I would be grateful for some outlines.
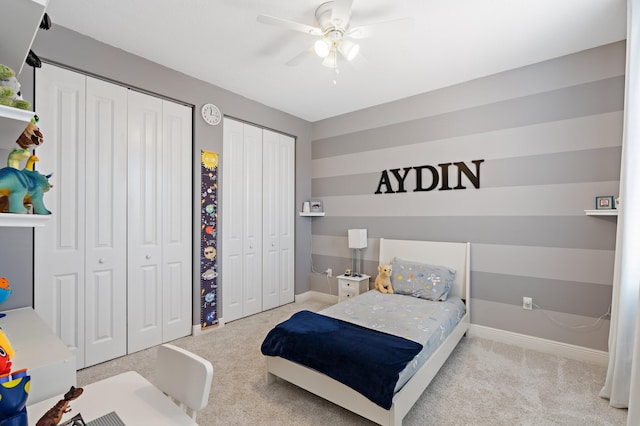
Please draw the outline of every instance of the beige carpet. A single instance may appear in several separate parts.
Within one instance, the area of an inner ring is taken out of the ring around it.
[[[606,368],[473,337],[465,337],[430,385],[404,420],[403,425],[599,425],[626,425],[627,411],[609,407],[606,401],[597,396],[604,381]],[[319,310],[326,306],[318,301],[291,304],[236,321],[196,337],[187,337],[171,342],[210,360],[214,367],[214,376],[209,405],[198,414],[198,424],[203,425],[372,425],[369,421],[281,380],[267,387],[264,380],[264,363],[260,350],[262,340],[271,327],[300,309]],[[156,350],[152,348],[79,371],[77,383],[81,386],[127,370],[136,370],[153,382],[153,366]]]

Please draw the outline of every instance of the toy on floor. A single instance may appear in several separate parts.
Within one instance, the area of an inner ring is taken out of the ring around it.
[[[388,264],[383,264],[378,266],[378,274],[375,280],[375,288],[382,293],[394,293],[390,278],[392,273],[392,266]]]
[[[83,392],[83,388],[78,388],[71,386],[70,390],[64,395],[63,399],[60,400],[37,421],[36,426],[57,426],[64,414],[71,410],[68,408],[70,401],[77,399]]]

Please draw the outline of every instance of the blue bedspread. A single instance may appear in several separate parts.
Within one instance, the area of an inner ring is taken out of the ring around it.
[[[416,342],[308,311],[300,311],[287,320],[279,324],[267,334],[261,348],[263,355],[278,356],[309,367],[329,376],[359,392],[376,404],[386,409],[391,408],[394,389],[400,373],[404,368],[422,349],[422,345]]]

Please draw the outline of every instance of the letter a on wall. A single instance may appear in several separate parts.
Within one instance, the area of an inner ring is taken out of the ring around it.
[[[201,155],[201,231],[200,238],[201,242],[200,265],[201,299],[201,327],[204,329],[218,324],[218,302],[219,298],[218,289],[217,246],[217,220],[218,214],[217,195],[218,183],[217,179],[218,169],[218,153],[202,150]]]

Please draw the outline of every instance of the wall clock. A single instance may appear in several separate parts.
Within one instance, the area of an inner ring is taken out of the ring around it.
[[[217,106],[210,103],[206,103],[201,109],[201,114],[204,121],[210,125],[216,125],[220,123],[222,116],[220,111]]]

